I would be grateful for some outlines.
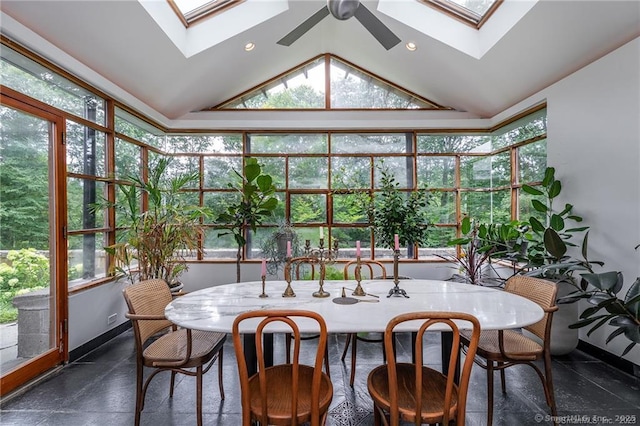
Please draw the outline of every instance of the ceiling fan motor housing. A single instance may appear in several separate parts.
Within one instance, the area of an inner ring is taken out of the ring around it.
[[[360,5],[360,0],[327,0],[327,5],[331,15],[340,20],[346,20],[354,16],[356,11]]]

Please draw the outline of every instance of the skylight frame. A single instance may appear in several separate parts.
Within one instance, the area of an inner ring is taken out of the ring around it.
[[[492,4],[483,15],[481,15],[465,7],[464,7],[452,0],[416,0],[419,2],[435,9],[467,25],[480,29],[489,18],[502,3],[504,3],[504,0],[494,0]]]
[[[167,0],[167,1],[172,9],[186,28],[198,22],[236,6],[245,1],[246,0],[202,0],[202,4],[200,6],[185,13],[180,9],[175,0]]]

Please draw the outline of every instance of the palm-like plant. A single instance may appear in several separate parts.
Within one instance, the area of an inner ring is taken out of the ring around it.
[[[200,177],[199,172],[183,173],[171,177],[168,170],[171,159],[161,158],[154,167],[150,167],[147,180],[137,176],[126,177],[133,185],[118,185],[123,197],[122,202],[105,204],[115,208],[125,228],[119,235],[119,242],[104,249],[113,257],[110,272],[127,276],[133,284],[135,278],[142,280],[157,278],[163,279],[171,286],[175,284],[179,275],[187,269],[185,260],[199,249],[199,241],[202,235],[201,218],[209,215],[209,209],[187,203],[183,190],[193,184],[198,184]],[[140,204],[142,197],[147,197],[148,208],[142,212]]]

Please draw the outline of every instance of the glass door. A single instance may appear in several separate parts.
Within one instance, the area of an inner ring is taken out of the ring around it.
[[[63,245],[64,213],[63,186],[59,183],[64,169],[62,140],[63,118],[3,95],[0,99],[0,367],[1,379],[0,388],[3,395],[25,382],[65,360],[66,318],[66,277]]]

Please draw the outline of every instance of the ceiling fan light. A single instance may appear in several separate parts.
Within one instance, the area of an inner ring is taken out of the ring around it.
[[[339,20],[346,20],[354,16],[356,11],[360,5],[360,0],[327,0],[327,5],[330,12],[333,16]]]

